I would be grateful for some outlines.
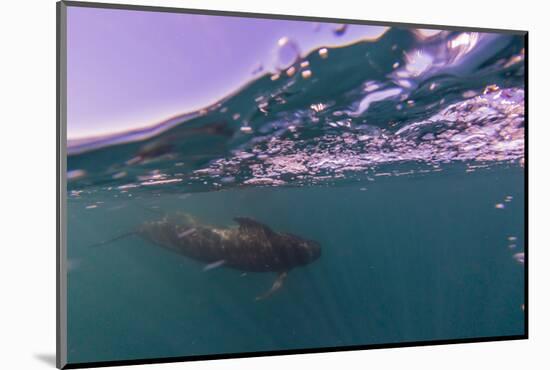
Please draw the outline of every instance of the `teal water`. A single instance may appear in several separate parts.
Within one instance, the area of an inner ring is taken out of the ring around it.
[[[334,187],[298,188],[253,188],[181,195],[167,195],[115,202],[92,209],[85,209],[79,201],[70,202],[69,259],[79,266],[69,272],[69,361],[76,362],[274,350],[511,335],[524,334],[524,294],[523,268],[511,256],[522,249],[510,250],[508,236],[516,236],[518,246],[523,243],[523,170],[519,168],[498,168],[465,175],[460,171],[396,181],[392,179]],[[254,296],[271,286],[274,274],[246,274],[222,268],[204,272],[200,264],[134,237],[97,248],[86,247],[106,235],[117,235],[133,228],[137,224],[160,216],[142,209],[153,204],[167,212],[186,211],[209,223],[230,226],[235,215],[253,217],[280,231],[289,231],[321,242],[323,255],[317,262],[291,272],[283,289],[266,301],[254,302]],[[503,210],[495,208],[507,195],[514,197]]]
[[[343,346],[524,335],[525,316],[524,265],[524,78],[524,41],[523,36],[444,31],[426,39],[413,30],[393,28],[376,40],[298,55],[292,70],[259,76],[234,93],[204,109],[175,117],[150,128],[68,142],[68,280],[68,361],[72,363]],[[243,273],[223,266],[205,272],[199,262],[173,253],[134,235],[98,247],[93,245],[136,230],[141,224],[184,212],[208,225],[235,227],[234,217],[251,217],[278,232],[288,232],[320,243],[323,255],[311,264],[291,271],[282,289],[264,301],[253,300],[273,284],[275,273]]]

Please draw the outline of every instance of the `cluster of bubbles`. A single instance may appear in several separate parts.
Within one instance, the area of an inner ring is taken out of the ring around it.
[[[327,123],[324,135],[318,135],[312,138],[307,136],[311,116],[323,111],[327,106],[322,103],[311,104],[309,112],[295,113],[292,121],[278,122],[272,126],[269,135],[257,137],[248,149],[236,151],[232,157],[216,159],[207,167],[194,172],[202,178],[210,178],[248,175],[245,184],[280,185],[288,181],[309,183],[322,180],[327,176],[339,178],[350,172],[367,172],[380,165],[408,162],[422,162],[431,166],[432,170],[438,170],[440,164],[456,161],[467,162],[486,162],[501,161],[522,162],[524,155],[524,91],[518,88],[501,89],[492,85],[480,95],[446,107],[428,119],[410,123],[395,131],[365,124],[356,124],[343,115]],[[468,168],[469,173],[474,170],[473,166]]]
[[[508,249],[512,252],[512,259],[517,263],[522,266],[525,264],[525,251],[518,251],[518,237],[514,235],[510,235],[506,237],[507,245]],[[514,198],[510,195],[506,195],[503,200],[503,201],[495,204],[495,209],[501,210],[505,210],[507,205],[511,203]],[[525,308],[523,303],[520,309],[524,310]]]

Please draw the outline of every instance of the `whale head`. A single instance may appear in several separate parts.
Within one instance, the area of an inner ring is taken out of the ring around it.
[[[310,263],[320,258],[321,254],[321,247],[319,243],[313,240],[305,240],[301,242],[301,249],[303,256],[303,260],[307,261],[306,262],[306,263]]]
[[[313,240],[306,239],[292,234],[284,233],[281,236],[285,245],[284,252],[286,260],[292,265],[297,266],[301,266],[309,264],[320,258],[321,254],[321,247],[319,243]]]

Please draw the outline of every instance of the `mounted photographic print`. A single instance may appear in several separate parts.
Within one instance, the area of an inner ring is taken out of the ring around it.
[[[67,368],[318,352],[527,338],[526,100],[527,32],[424,25],[62,1],[58,5],[58,355],[58,367]]]

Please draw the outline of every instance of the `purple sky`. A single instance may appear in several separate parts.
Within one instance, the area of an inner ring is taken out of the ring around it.
[[[278,40],[285,36],[294,40],[304,54],[317,47],[343,45],[360,39],[379,35],[384,29],[380,27],[351,25],[342,36],[333,32],[339,25],[310,22],[260,19],[90,8],[68,7],[68,139],[74,139],[122,131],[151,125],[173,115],[198,109],[214,102],[256,77],[252,73],[260,65],[269,70],[275,59]]]

